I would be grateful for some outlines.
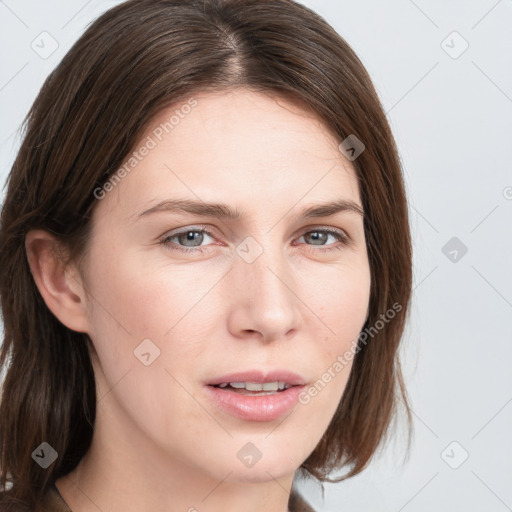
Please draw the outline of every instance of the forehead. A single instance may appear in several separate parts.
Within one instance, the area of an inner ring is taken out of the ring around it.
[[[195,95],[161,111],[154,117],[135,149],[138,156],[129,175],[117,185],[114,195],[122,193],[125,203],[155,201],[173,195],[215,202],[255,203],[264,199],[266,205],[277,202],[285,206],[288,200],[296,202],[301,196],[308,202],[342,196],[352,200],[359,200],[358,184],[355,170],[338,149],[339,141],[312,111],[281,97],[274,97],[244,89],[218,93],[204,93]]]
[[[293,159],[293,154],[310,152],[317,153],[319,158],[340,154],[337,148],[339,142],[319,116],[303,103],[280,96],[261,93],[242,88],[222,92],[198,94],[159,112],[151,122],[147,133],[177,151],[182,147],[185,152],[193,145],[195,151],[215,151],[216,155],[239,157],[241,153],[252,157],[258,153],[263,157],[265,153],[279,154],[286,158]],[[198,135],[202,135],[202,140],[197,140]],[[193,100],[194,107],[188,107]],[[243,143],[243,147],[236,144]]]

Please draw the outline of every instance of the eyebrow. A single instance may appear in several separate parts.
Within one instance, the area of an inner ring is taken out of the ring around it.
[[[243,215],[239,210],[223,203],[207,203],[200,201],[184,199],[170,199],[163,201],[139,214],[138,218],[159,212],[181,212],[227,220],[239,220]],[[354,201],[342,199],[317,204],[303,208],[299,213],[300,217],[307,218],[324,217],[331,216],[340,212],[355,212],[364,218],[364,212],[361,206]]]

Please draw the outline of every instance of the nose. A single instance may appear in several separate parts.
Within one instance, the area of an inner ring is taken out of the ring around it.
[[[277,250],[271,252],[266,249],[254,262],[248,263],[241,258],[237,259],[232,270],[229,274],[230,281],[228,284],[231,296],[228,302],[230,306],[228,317],[228,329],[236,338],[257,336],[264,341],[270,341],[284,339],[293,335],[300,327],[300,300],[296,294],[296,286],[293,270],[289,266],[284,255]]]

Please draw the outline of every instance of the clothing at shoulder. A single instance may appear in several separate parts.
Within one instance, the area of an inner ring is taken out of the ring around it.
[[[50,488],[47,494],[47,498],[44,504],[45,506],[45,512],[72,512],[71,510],[60,494],[56,486],[55,485]]]
[[[295,489],[292,489],[288,504],[288,509],[289,507],[290,512],[316,512],[303,498]]]
[[[52,488],[49,493],[46,507],[48,512],[72,512],[65,502],[56,488]],[[292,489],[288,505],[290,512],[315,512],[314,510],[295,489]]]
[[[44,503],[44,508],[45,512],[72,512],[71,510],[62,497],[54,485],[47,493]],[[289,512],[315,512],[314,510],[295,489],[292,489],[288,504]],[[9,506],[4,503],[0,499],[0,512],[31,512],[29,508],[23,505]]]
[[[55,486],[52,486],[45,495],[42,504],[42,511],[47,512],[72,512],[60,494]],[[19,503],[15,503],[11,500],[9,500],[8,491],[0,493],[0,512],[33,512],[33,509],[26,505]]]
[[[0,512],[31,512],[31,510],[26,506],[21,504],[11,503],[13,502],[7,503],[2,500],[0,500]]]
[[[12,496],[12,492],[11,494],[8,490],[0,492],[0,512],[31,512],[29,507],[21,503],[17,503]]]

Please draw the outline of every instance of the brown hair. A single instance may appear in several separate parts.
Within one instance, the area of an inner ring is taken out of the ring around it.
[[[0,364],[5,373],[1,403],[1,485],[9,489],[10,499],[36,508],[50,485],[75,468],[89,447],[92,438],[96,400],[94,375],[88,352],[91,341],[86,334],[72,331],[59,322],[46,306],[31,275],[24,244],[27,231],[38,228],[51,232],[65,245],[71,258],[79,258],[87,246],[91,215],[96,202],[94,191],[115,173],[158,111],[195,92],[225,90],[239,86],[305,102],[342,141],[353,134],[367,147],[353,163],[358,176],[365,215],[364,224],[372,280],[368,319],[363,329],[371,329],[394,304],[396,314],[366,342],[360,344],[345,392],[329,427],[299,471],[329,482],[328,474],[337,469],[351,467],[343,478],[357,474],[366,466],[387,433],[399,403],[405,404],[408,422],[410,417],[398,356],[411,290],[411,247],[406,200],[397,148],[379,100],[365,68],[347,43],[319,15],[291,0],[131,0],[106,12],[89,27],[46,80],[25,121],[25,136],[10,174],[1,217],[0,240],[0,296],[5,334],[0,356]],[[43,442],[48,442],[59,455],[47,470],[34,463],[31,454]]]

